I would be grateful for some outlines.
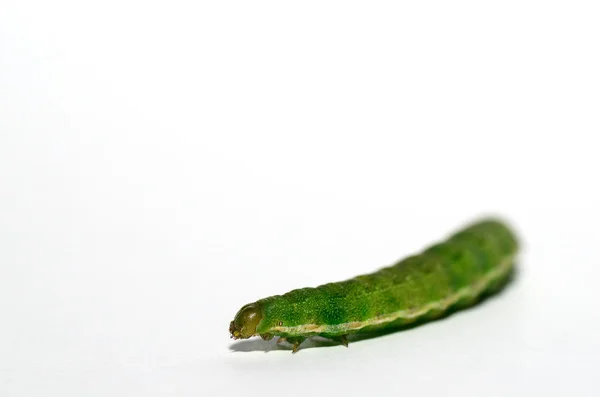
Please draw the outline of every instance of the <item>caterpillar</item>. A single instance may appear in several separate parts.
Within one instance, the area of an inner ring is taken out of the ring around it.
[[[268,341],[278,335],[279,341],[286,341],[293,346],[292,352],[296,353],[301,343],[308,337],[319,336],[332,339],[348,347],[348,335],[399,328],[416,322],[433,320],[455,311],[474,305],[483,297],[497,292],[510,280],[518,248],[517,238],[507,225],[497,218],[486,218],[471,224],[454,233],[445,240],[431,245],[418,254],[408,257],[380,270],[344,281],[325,284],[314,288],[295,289],[285,294],[268,297],[246,305],[239,310],[230,324],[229,331],[232,339],[245,339],[257,335]]]

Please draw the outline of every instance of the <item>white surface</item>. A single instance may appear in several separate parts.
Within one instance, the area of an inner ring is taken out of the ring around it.
[[[3,2],[0,27],[0,396],[158,396],[349,395],[400,396],[428,394],[466,396],[599,396],[600,336],[600,195],[598,190],[600,110],[599,8],[596,2],[481,1],[385,3],[363,2],[193,2],[154,7],[142,2],[12,2]],[[259,341],[232,343],[227,325],[242,304],[291,289],[338,280],[376,269],[413,252],[487,212],[502,214],[517,227],[525,242],[520,278],[503,294],[477,308],[422,327],[341,347],[306,348],[295,355]]]

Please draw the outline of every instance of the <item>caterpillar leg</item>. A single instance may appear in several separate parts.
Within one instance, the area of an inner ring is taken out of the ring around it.
[[[349,341],[348,343],[347,336],[348,335],[342,335],[340,336],[330,337],[331,340],[341,343],[343,346],[348,347]]]
[[[297,337],[289,337],[288,336],[287,341],[292,344],[292,353],[296,353],[297,352],[299,347],[306,339],[307,338],[299,336]]]
[[[348,347],[348,343],[347,336],[345,335],[341,335],[340,338],[340,342],[346,347]]]
[[[287,338],[285,337],[279,337],[276,343],[278,345],[283,342],[286,342],[287,340]]]

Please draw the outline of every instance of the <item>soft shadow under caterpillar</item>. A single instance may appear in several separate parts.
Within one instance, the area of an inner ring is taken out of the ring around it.
[[[435,319],[449,312],[475,304],[483,295],[496,292],[506,283],[512,272],[518,245],[516,237],[507,225],[496,219],[485,219],[464,228],[443,241],[429,247],[419,254],[404,259],[391,266],[341,282],[331,283],[312,288],[296,289],[285,294],[268,297],[246,305],[239,310],[229,328],[232,339],[243,339],[258,335],[267,340],[277,336],[293,344],[293,352],[297,351],[300,344],[308,337],[317,335],[337,340],[347,346],[346,335],[404,326],[417,321]]]

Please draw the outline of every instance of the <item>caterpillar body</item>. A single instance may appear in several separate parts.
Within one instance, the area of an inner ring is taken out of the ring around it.
[[[410,256],[378,271],[340,282],[326,284],[313,288],[295,289],[283,295],[271,296],[243,306],[230,324],[229,330],[233,339],[244,339],[258,335],[267,340],[276,335],[292,344],[294,353],[307,337],[320,336],[336,340],[347,346],[346,335],[397,328],[419,321],[433,320],[450,312],[473,305],[482,297],[500,290],[511,277],[518,248],[517,238],[507,225],[497,219],[485,219],[469,225],[443,241],[430,246],[417,255]]]

